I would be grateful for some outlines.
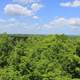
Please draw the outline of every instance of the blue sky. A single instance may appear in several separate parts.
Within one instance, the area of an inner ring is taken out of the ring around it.
[[[80,0],[0,0],[0,33],[6,32],[9,33],[13,34],[17,33],[24,34],[63,34],[78,35],[80,34]]]

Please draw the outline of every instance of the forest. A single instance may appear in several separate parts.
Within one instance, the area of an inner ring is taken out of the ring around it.
[[[62,34],[60,35],[54,34],[56,35],[10,35],[5,33],[0,35],[0,80],[80,80],[80,36],[70,36]]]

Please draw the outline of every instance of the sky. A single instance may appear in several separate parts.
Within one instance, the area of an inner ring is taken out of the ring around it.
[[[80,0],[0,0],[0,33],[2,33],[6,32],[10,34],[61,34],[76,35],[80,35]]]

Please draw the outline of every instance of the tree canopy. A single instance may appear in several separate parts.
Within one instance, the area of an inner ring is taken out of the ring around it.
[[[16,35],[11,36],[7,34],[4,34],[0,35],[0,80],[80,80],[80,37],[78,36],[74,37],[76,36],[57,35],[31,35],[21,36],[23,35],[15,36]]]

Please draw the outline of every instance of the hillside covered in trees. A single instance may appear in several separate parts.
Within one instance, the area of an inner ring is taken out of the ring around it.
[[[3,34],[1,35],[0,36],[0,80],[80,80],[80,37],[76,36],[57,35],[45,35],[47,36],[41,35],[35,35],[21,36]]]

